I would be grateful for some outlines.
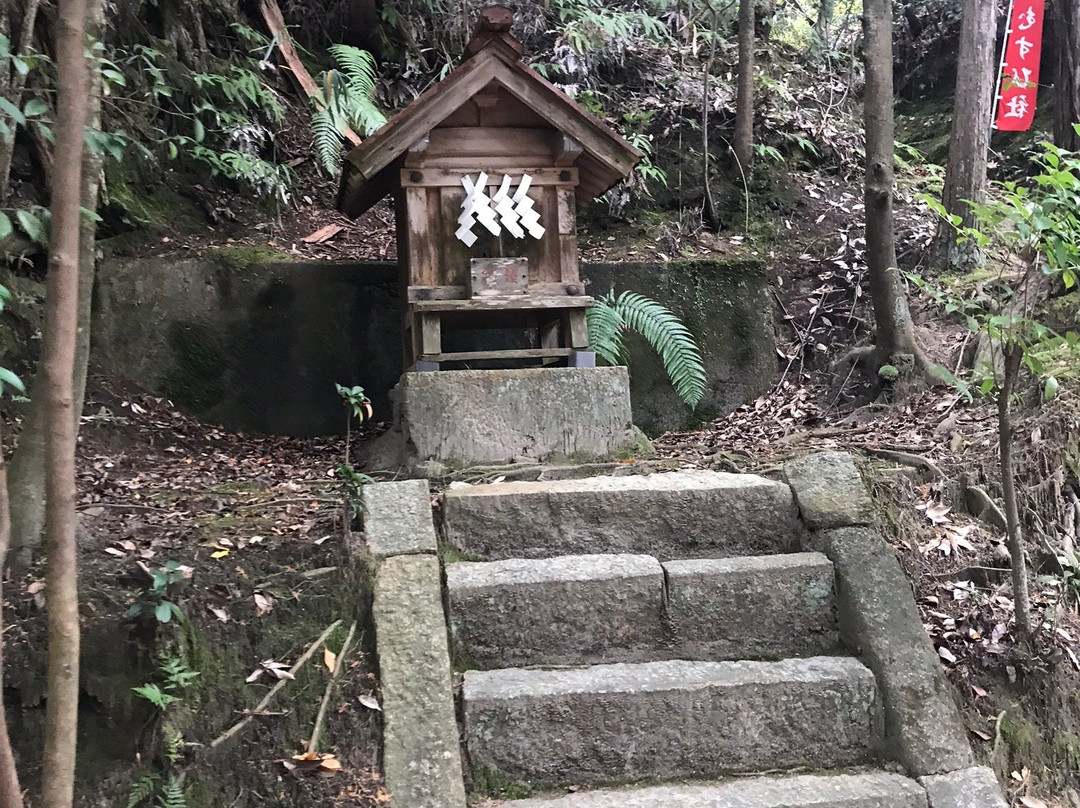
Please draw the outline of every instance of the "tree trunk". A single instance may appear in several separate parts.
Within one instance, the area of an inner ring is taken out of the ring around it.
[[[15,18],[5,4],[0,20],[6,22],[6,31],[12,42],[13,51],[16,55],[25,56],[31,48],[40,0],[26,0],[18,19],[18,37],[13,36],[16,34]],[[22,106],[22,92],[25,86],[26,76],[11,68],[11,72],[3,71],[6,75],[0,75],[0,94],[18,107]],[[13,136],[10,142],[0,140],[0,202],[6,201],[9,191],[9,180],[15,142]],[[5,32],[5,26],[0,23],[0,32]],[[11,122],[13,130],[15,122]]]
[[[742,171],[748,173],[753,157],[754,89],[754,59],[755,35],[754,0],[740,0],[739,11],[737,101],[733,140],[733,151]]]
[[[1080,122],[1080,0],[1056,0],[1053,4],[1053,28],[1056,38],[1056,59],[1054,67],[1055,107],[1054,136],[1055,142],[1059,147],[1070,150],[1080,150],[1080,137],[1073,127]]]
[[[721,223],[712,193],[710,179],[709,122],[709,116],[711,103],[710,92],[710,79],[715,57],[716,45],[715,36],[710,43],[710,51],[704,68],[703,75],[702,120],[701,124],[704,198],[703,207],[703,217],[706,225],[713,231],[719,230]],[[712,19],[712,31],[716,30],[717,13],[713,10]]]
[[[830,47],[830,30],[835,11],[835,0],[819,0],[817,18],[815,24],[815,31],[819,39],[827,51]]]
[[[7,726],[6,712],[4,700],[0,696],[0,806],[7,808],[23,808],[22,794]],[[10,526],[7,489],[7,468],[2,452],[2,441],[0,441],[0,571],[2,569],[10,541]],[[0,573],[0,694],[3,694],[3,622],[2,615],[3,595],[2,591],[3,575]]]
[[[961,216],[961,227],[971,227],[976,222],[968,201],[979,203],[984,201],[987,181],[987,156],[990,140],[994,77],[996,64],[995,54],[997,23],[996,0],[965,0],[959,50],[954,109],[942,203],[949,214]],[[973,242],[958,245],[955,229],[951,223],[943,221],[939,223],[931,254],[931,265],[955,271],[969,271],[983,264],[981,252]]]
[[[891,0],[865,0],[863,16],[865,59],[864,107],[866,138],[865,210],[868,277],[876,325],[875,357],[879,364],[890,362],[896,354],[909,354],[915,357],[916,365],[926,374],[929,366],[915,342],[913,326],[905,295],[899,281],[896,258],[893,214],[894,148],[892,17]]]
[[[77,571],[75,450],[76,446],[76,423],[73,411],[73,382],[78,325],[79,245],[81,227],[81,181],[89,79],[86,49],[87,0],[60,0],[56,26],[56,60],[58,76],[56,139],[51,206],[50,264],[46,292],[46,322],[41,369],[44,377],[46,440],[46,543],[48,559],[46,585],[49,634],[45,749],[43,754],[42,801],[44,808],[71,808],[73,802],[79,691],[80,634]]]
[[[1011,397],[1021,365],[1024,350],[1014,342],[1003,345],[1004,357],[1003,381],[998,392],[998,411],[999,449],[1006,520],[1008,549],[1011,555],[1011,574],[1014,598],[1014,613],[1021,638],[1026,642],[1032,638],[1033,628],[1031,620],[1026,561],[1023,546],[1022,531],[1018,514],[1018,506],[1012,458],[1013,432],[1011,417]]]
[[[17,572],[24,570],[32,563],[34,553],[40,545],[45,519],[45,457],[44,376],[39,372],[32,385],[29,403],[20,431],[18,444],[11,461],[10,486],[12,534],[12,556],[9,564]],[[79,272],[78,331],[73,387],[73,413],[76,429],[83,409],[90,349],[91,303],[96,264],[96,224],[91,216],[82,218],[79,252]],[[86,211],[97,211],[102,157],[84,146],[81,194],[81,205]],[[101,71],[93,70],[90,77],[90,90],[87,103],[87,127],[100,128],[101,90]],[[87,30],[92,39],[100,39],[104,28],[101,4],[93,1],[88,9]]]

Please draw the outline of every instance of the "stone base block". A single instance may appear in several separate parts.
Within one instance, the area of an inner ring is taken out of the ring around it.
[[[395,391],[395,427],[379,439],[364,457],[366,468],[412,467],[433,461],[453,467],[512,462],[522,457],[538,460],[563,457],[581,461],[652,452],[647,439],[632,425],[628,375],[626,367],[572,367],[499,370],[472,370],[405,373]]]
[[[373,611],[383,712],[383,770],[386,787],[393,793],[394,806],[415,806],[419,808],[465,808],[466,803],[458,738],[438,559],[431,555],[403,555],[385,559],[380,565],[375,580]]]
[[[891,548],[875,530],[851,526],[817,534],[836,570],[838,606],[842,641],[861,656],[877,675],[881,684],[889,754],[903,764],[913,776],[939,774],[972,767],[974,760],[955,700],[955,692],[924,629],[908,582]]]
[[[653,555],[659,559],[708,558],[792,552],[800,548],[800,531],[794,502],[789,486],[752,475],[702,471],[685,471],[660,474],[530,483],[518,482],[483,485],[448,490],[443,501],[446,535],[459,550],[485,559],[532,558],[605,552]]]
[[[779,776],[756,777],[715,784],[678,784],[636,789],[585,791],[552,798],[540,798],[506,802],[505,808],[798,808],[927,808],[926,795],[912,780],[899,775],[880,772],[859,774]]]
[[[672,561],[664,564],[668,587],[668,615],[681,653],[692,659],[782,659],[787,657],[820,655],[834,651],[838,643],[834,596],[834,571],[829,559],[818,552],[720,559]]]
[[[484,563],[457,563],[446,566],[451,625],[456,651],[471,665],[484,668],[529,665],[554,665],[643,660],[662,643],[663,570],[654,557],[629,555],[586,555],[537,560],[518,559]]]
[[[946,774],[922,777],[919,781],[927,793],[930,808],[1007,808],[1007,803],[1003,796],[1000,784],[992,770],[986,767],[971,767]]]
[[[828,768],[863,763],[877,745],[880,729],[876,707],[876,688],[872,672],[851,658],[820,657],[776,662],[694,662],[682,661],[604,665],[585,669],[468,671],[464,677],[463,699],[466,745],[473,765],[537,784],[576,784],[609,780],[706,776],[712,773],[796,767]]]

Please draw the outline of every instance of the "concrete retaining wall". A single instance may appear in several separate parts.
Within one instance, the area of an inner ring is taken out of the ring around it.
[[[396,263],[288,263],[286,253],[231,247],[192,258],[103,259],[99,264],[95,295],[93,360],[101,369],[171,398],[179,405],[230,427],[301,436],[343,432],[344,414],[333,384],[361,384],[372,398],[378,419],[391,420],[389,392],[402,374],[399,284]],[[611,289],[641,291],[673,309],[699,338],[709,374],[709,386],[696,418],[707,418],[727,412],[768,389],[776,372],[772,318],[763,268],[756,262],[674,262],[662,263],[584,265],[582,271],[590,293],[601,295]],[[683,427],[696,419],[675,397],[652,350],[633,338],[631,391],[637,424],[652,432]],[[484,339],[498,339],[500,335],[484,332]]]

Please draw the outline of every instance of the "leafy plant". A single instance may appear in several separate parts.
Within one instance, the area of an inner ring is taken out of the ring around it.
[[[181,783],[174,777],[170,777],[163,786],[161,793],[158,798],[158,808],[187,808],[186,798]]]
[[[153,620],[162,624],[168,623],[174,618],[182,622],[185,618],[184,613],[177,604],[170,599],[177,588],[188,576],[188,569],[174,561],[168,561],[161,569],[150,570],[151,586],[142,592],[124,614],[126,618],[140,618]]]
[[[136,782],[129,793],[126,808],[134,808],[150,799],[156,793],[159,780],[158,774],[151,772],[145,772]]]
[[[370,400],[361,386],[347,387],[336,383],[336,390],[349,411],[347,416],[346,431],[346,440],[343,463],[337,468],[342,480],[343,494],[350,519],[358,516],[362,509],[362,501],[361,496],[363,485],[374,482],[370,476],[357,471],[350,463],[351,433],[353,419],[358,420],[361,424],[372,417],[373,412]]]
[[[613,290],[606,295],[597,299],[595,305],[586,312],[590,341],[599,357],[605,362],[612,365],[626,363],[627,355],[624,337],[627,329],[642,335],[657,352],[676,393],[688,405],[695,408],[705,392],[706,376],[700,352],[695,339],[682,322],[668,309],[655,301],[633,292],[626,291],[616,297]]]
[[[158,709],[164,711],[172,704],[181,700],[180,698],[167,693],[158,685],[154,683],[148,683],[138,687],[132,688],[135,693]]]
[[[161,778],[157,772],[146,772],[135,784],[129,794],[127,808],[133,808],[148,801],[157,793],[156,808],[186,808],[186,800],[180,779],[176,777],[175,768],[185,748],[190,745],[170,717],[171,707],[183,700],[182,691],[190,685],[200,674],[187,668],[181,660],[175,657],[164,657],[159,661],[158,675],[163,684],[149,683],[132,689],[136,694],[149,702],[160,711],[164,765],[166,777],[165,781],[158,790]]]
[[[23,383],[15,373],[9,369],[4,367],[0,367],[0,398],[4,395],[8,388],[11,388],[21,395],[25,395],[26,391]],[[11,297],[11,292],[4,286],[0,284],[0,313],[2,313]]]
[[[976,367],[974,381],[981,394],[995,393],[997,399],[999,446],[1009,549],[1013,562],[1012,577],[1016,619],[1023,637],[1030,640],[1033,630],[1027,591],[1027,575],[1012,459],[1012,399],[1022,370],[1026,368],[1042,388],[1045,398],[1055,396],[1059,386],[1053,363],[1074,367],[1080,348],[1080,337],[1071,333],[1061,336],[1039,321],[1034,310],[1040,274],[1058,280],[1067,291],[1075,288],[1080,270],[1080,156],[1044,142],[1042,154],[1033,160],[1038,171],[1028,187],[1015,182],[997,183],[986,203],[969,203],[976,224],[963,228],[960,216],[948,214],[938,200],[923,197],[930,207],[957,229],[958,243],[972,242],[982,253],[992,256],[1003,269],[1019,267],[1021,277],[1015,286],[1003,281],[993,287],[985,286],[977,299],[962,299],[915,275],[911,278],[948,312],[962,315],[970,330],[984,336],[992,348],[991,360]]]
[[[339,67],[325,72],[320,78],[318,93],[311,98],[315,109],[312,115],[314,145],[319,164],[333,177],[338,172],[341,146],[347,130],[351,129],[364,136],[370,134],[383,125],[387,119],[375,104],[376,82],[375,60],[369,52],[348,45],[336,44],[329,49]]]

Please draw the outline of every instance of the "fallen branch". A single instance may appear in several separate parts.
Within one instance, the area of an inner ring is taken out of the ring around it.
[[[318,648],[322,646],[331,633],[343,622],[339,619],[332,623],[307,649],[289,670],[290,677],[280,679],[254,708],[242,719],[217,737],[209,744],[209,748],[214,749],[219,747],[227,742],[244,729],[257,715],[265,710],[274,697],[288,682],[293,680],[296,674],[309,660]]]
[[[292,498],[263,501],[242,504],[235,506],[236,510],[264,507],[270,507],[282,505],[299,504],[306,504],[314,502],[323,503],[336,503],[340,502],[340,498],[336,497],[328,497],[313,496],[304,498]]]
[[[288,68],[301,89],[309,99],[319,96],[319,88],[299,57],[286,26],[281,10],[275,0],[260,0],[259,5],[262,16],[275,43]],[[343,135],[354,147],[362,142],[360,136],[346,125]]]
[[[322,730],[332,693],[344,669],[346,656],[349,651],[356,628],[356,624],[354,620],[336,658],[334,667],[324,692],[316,718],[312,734],[307,745],[307,753],[317,752],[317,746]]]
[[[91,510],[95,508],[105,508],[127,510],[133,510],[156,511],[164,513],[167,511],[159,506],[152,506],[129,503],[113,503],[97,502],[84,505],[78,506],[77,510],[83,512]]]
[[[935,479],[942,479],[945,475],[935,463],[924,456],[896,450],[864,447],[865,451],[870,454],[899,464],[922,469],[929,472]]]

